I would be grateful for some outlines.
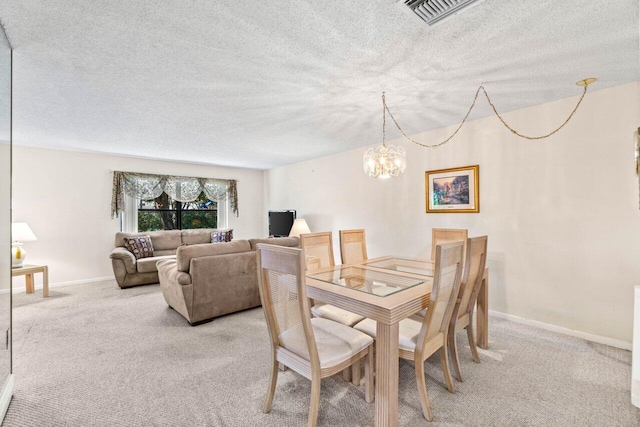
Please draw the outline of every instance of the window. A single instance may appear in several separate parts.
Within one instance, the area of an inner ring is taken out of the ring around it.
[[[228,228],[228,210],[238,215],[237,181],[212,178],[202,178],[168,175],[162,175],[114,171],[111,212],[113,218],[121,216],[121,230],[128,232],[146,232],[156,230],[172,230],[202,228]]]
[[[176,201],[163,192],[158,198],[149,200],[140,200],[138,204],[138,232],[161,230],[189,229],[204,228],[217,228],[218,222],[218,203],[207,199],[202,192],[197,199],[191,202],[182,202]]]
[[[128,209],[122,217],[122,230],[130,232],[143,232],[161,230],[194,229],[201,228],[227,228],[227,214],[228,204],[226,199],[218,202],[209,200],[202,194],[195,200],[191,202],[177,202],[165,193],[155,199],[143,200],[137,200],[131,197],[127,202],[131,206],[135,206],[135,209]]]

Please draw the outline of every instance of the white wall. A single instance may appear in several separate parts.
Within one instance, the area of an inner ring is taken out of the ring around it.
[[[265,173],[265,198],[268,209],[296,209],[299,217],[306,218],[312,231],[334,231],[335,252],[339,262],[337,235],[339,229],[366,228],[369,257],[390,254],[425,257],[430,253],[431,227],[468,228],[471,235],[489,235],[490,309],[611,339],[632,342],[633,287],[640,282],[640,221],[638,179],[634,172],[633,132],[640,126],[640,82],[589,93],[573,120],[555,136],[541,141],[527,141],[510,134],[494,116],[467,123],[451,142],[435,150],[428,150],[400,140],[408,152],[408,170],[398,178],[380,181],[365,176],[362,170],[363,148],[271,170]],[[424,170],[480,164],[480,214],[425,214]],[[532,134],[546,133],[560,124],[574,107],[578,97],[574,97],[505,114],[505,119],[521,132]],[[416,140],[431,143],[443,141],[454,130],[453,126],[414,136]],[[388,135],[397,135],[389,126]]]
[[[120,228],[120,221],[110,217],[113,170],[170,174],[238,180],[239,217],[229,214],[229,227],[234,228],[234,238],[267,237],[263,231],[263,216],[267,216],[263,208],[263,171],[150,160],[98,154],[23,147],[14,145],[13,162],[13,222],[28,222],[38,240],[23,244],[27,252],[27,263],[41,263],[49,265],[50,283],[70,282],[113,276],[109,254],[114,245],[114,235]],[[24,279],[16,278],[13,289],[24,289]],[[41,284],[40,275],[36,275],[37,284]]]
[[[9,289],[11,281],[11,247],[5,243],[11,241],[11,213],[10,209],[11,197],[10,193],[11,187],[11,146],[8,142],[0,140],[0,241],[5,242],[0,248],[0,290]],[[0,306],[0,315],[4,310]]]

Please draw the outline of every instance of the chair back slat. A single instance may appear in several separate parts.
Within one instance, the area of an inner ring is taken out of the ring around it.
[[[300,247],[305,251],[305,259],[307,270],[315,270],[315,269],[335,266],[334,255],[333,253],[332,232],[320,232],[316,233],[300,234]]]
[[[458,310],[458,318],[473,311],[473,307],[476,301],[483,278],[486,261],[488,236],[479,236],[481,237],[469,238],[467,241],[467,250],[466,259],[463,276],[459,293],[460,303]]]
[[[462,273],[462,264],[463,242],[454,242],[436,246],[436,253],[433,284],[426,316],[424,318],[422,328],[418,338],[417,347],[423,348],[434,337],[440,333],[446,331],[452,315],[460,284]]]
[[[367,255],[365,231],[364,229],[358,229],[354,230],[340,230],[339,234],[340,240],[341,260],[343,264],[351,264],[361,262],[367,259]]]
[[[311,362],[313,358],[317,359],[317,349],[310,321],[311,314],[304,281],[304,251],[300,249],[266,244],[257,244],[258,281],[261,299],[271,338],[274,352],[280,347],[284,348]]]
[[[449,229],[433,228],[432,231],[432,238],[431,259],[434,260],[436,252],[436,246],[439,245],[454,242],[463,241],[463,263],[464,263],[466,251],[466,246],[468,235],[468,229]]]

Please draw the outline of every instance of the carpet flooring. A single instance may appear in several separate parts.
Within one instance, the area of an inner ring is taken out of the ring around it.
[[[158,284],[122,290],[112,281],[51,288],[51,298],[43,299],[40,293],[14,295],[13,329],[15,389],[3,426],[306,426],[310,382],[292,371],[280,372],[272,413],[264,414],[261,409],[267,387],[269,367],[269,340],[261,308],[226,316],[194,328],[165,304]],[[640,411],[630,404],[631,352],[621,350],[493,318],[490,324],[490,349],[481,351],[481,364],[472,363],[463,333],[458,334],[464,383],[458,383],[455,395],[445,390],[438,354],[426,361],[427,385],[436,420],[430,423],[422,418],[412,362],[400,361],[399,422],[400,426],[640,426]],[[322,426],[373,426],[374,405],[364,402],[364,391],[336,376],[323,380],[318,423]]]

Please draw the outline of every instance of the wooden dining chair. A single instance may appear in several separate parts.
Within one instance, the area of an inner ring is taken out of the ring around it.
[[[335,266],[333,253],[332,234],[331,232],[300,234],[300,247],[305,250],[306,262],[308,271],[320,268]],[[312,314],[316,317],[325,318],[344,324],[348,326],[352,326],[356,323],[364,319],[364,317],[339,308],[329,304],[317,303],[311,307]]]
[[[415,316],[404,319],[399,322],[399,357],[405,359],[414,361],[417,385],[424,418],[432,422],[433,416],[427,392],[424,365],[425,360],[440,349],[441,353],[441,361],[445,382],[448,390],[453,393],[455,388],[450,371],[448,353],[448,336],[449,326],[458,293],[462,272],[462,262],[463,242],[453,242],[436,246],[433,284],[425,317]],[[359,330],[375,338],[376,332],[376,322],[371,319],[367,319],[355,325],[355,329]]]
[[[351,264],[361,262],[367,259],[367,253],[365,231],[364,229],[356,229],[352,230],[339,230],[341,257],[342,264]]]
[[[449,332],[448,336],[452,362],[457,380],[462,381],[456,338],[456,333],[464,329],[466,329],[473,362],[479,363],[480,361],[475,342],[473,327],[473,313],[482,282],[486,263],[488,236],[482,236],[467,239],[467,250],[465,266],[458,296],[449,327]]]
[[[332,232],[318,232],[314,233],[300,234],[300,246],[305,252],[305,256],[307,271],[312,271],[316,269],[335,266],[333,250],[332,236]],[[338,307],[328,304],[311,301],[311,312],[314,317],[328,319],[342,324],[351,327],[364,319],[364,317]],[[361,381],[360,373],[361,369],[359,363],[355,363],[353,369],[344,370],[343,377],[345,381],[351,381],[358,386]]]
[[[264,411],[270,412],[275,392],[280,363],[311,380],[311,395],[308,419],[308,426],[316,426],[319,406],[321,379],[331,376],[351,366],[354,362],[364,359],[365,373],[365,400],[369,403],[373,401],[373,339],[368,335],[341,324],[323,318],[311,318],[309,303],[306,295],[304,250],[267,244],[257,244],[258,281],[261,300],[271,341],[272,365]]]
[[[300,246],[305,252],[305,261],[307,268],[309,271],[322,268],[335,266],[332,238],[332,232],[317,232],[315,233],[300,234]]]
[[[431,260],[435,259],[436,246],[447,243],[460,241],[463,242],[463,264],[465,259],[466,253],[466,246],[468,235],[468,229],[452,229],[432,228]]]

